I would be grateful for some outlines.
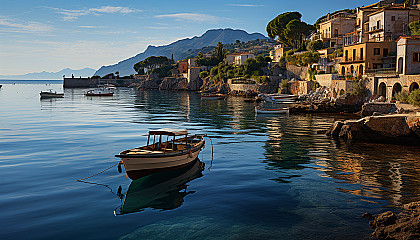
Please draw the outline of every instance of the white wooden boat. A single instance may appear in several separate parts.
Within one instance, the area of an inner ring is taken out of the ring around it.
[[[134,180],[157,171],[166,170],[181,167],[187,165],[197,158],[205,144],[204,135],[198,135],[188,136],[188,131],[184,130],[178,130],[163,129],[157,130],[149,131],[147,145],[141,147],[125,150],[114,156],[121,158],[126,172],[130,179]],[[177,139],[180,136],[184,136]]]
[[[120,215],[138,212],[142,211],[148,208],[163,210],[169,210],[178,208],[183,204],[185,196],[191,193],[187,191],[187,183],[195,179],[203,176],[202,172],[204,169],[204,163],[197,159],[186,166],[168,171],[162,171],[153,173],[136,180],[132,181],[124,197],[121,207],[113,213],[116,215]]]
[[[298,97],[297,95],[283,94],[261,94],[260,93],[259,98],[267,102],[274,103],[293,103],[296,99]]]
[[[46,91],[41,91],[40,94],[40,98],[62,98],[64,97],[64,93],[56,93],[58,92],[51,90],[53,89],[49,89]]]
[[[259,114],[282,114],[290,112],[288,108],[270,109],[264,108],[257,106],[256,108],[255,106],[256,113]]]
[[[98,86],[100,87],[90,90],[88,90],[85,95],[88,96],[113,96],[114,93],[112,89],[108,87],[102,86]]]
[[[214,100],[218,100],[226,98],[227,95],[226,94],[214,93],[202,93],[201,96],[202,99]]]

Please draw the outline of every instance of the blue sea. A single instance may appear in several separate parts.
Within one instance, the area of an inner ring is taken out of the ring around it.
[[[337,120],[356,118],[350,115],[298,114],[256,116],[253,103],[249,103],[238,97],[229,97],[225,100],[202,100],[196,92],[144,91],[125,88],[117,89],[113,97],[86,97],[83,93],[88,89],[63,89],[61,81],[31,81],[1,80],[0,99],[0,239],[368,239],[371,232],[367,219],[361,218],[364,212],[375,214],[389,210],[398,211],[402,204],[420,200],[420,148],[377,144],[337,142],[320,133]],[[129,179],[114,166],[120,160],[113,156],[123,150],[146,144],[148,131],[160,128],[188,129],[191,133],[207,134],[206,146],[194,164],[181,169],[153,174],[135,181]],[[66,93],[63,99],[39,99],[39,92],[48,89]]]

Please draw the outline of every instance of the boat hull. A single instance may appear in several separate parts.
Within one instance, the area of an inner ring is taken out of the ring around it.
[[[55,94],[53,93],[40,93],[40,97],[43,98],[62,98],[64,97],[64,93],[60,94],[60,93]]]
[[[289,110],[287,109],[256,109],[256,113],[259,114],[284,114],[289,112]]]
[[[128,155],[117,155],[117,157],[120,157],[124,165],[125,170],[129,178],[133,180],[137,179],[155,172],[162,171],[179,168],[185,166],[189,164],[193,161],[198,158],[199,153],[204,146],[204,139],[202,142],[193,148],[189,151],[185,151],[172,154],[158,153],[152,153],[144,156]]]

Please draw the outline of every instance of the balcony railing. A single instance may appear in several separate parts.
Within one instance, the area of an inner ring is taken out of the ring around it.
[[[343,64],[344,63],[349,63],[354,62],[365,61],[365,58],[363,57],[350,57],[348,58],[344,58]]]
[[[378,26],[374,26],[370,27],[369,31],[376,31],[383,30],[384,29],[384,25],[380,25]]]
[[[366,75],[375,76],[393,76],[397,74],[396,69],[397,68],[382,68],[380,69],[366,69],[365,71]]]

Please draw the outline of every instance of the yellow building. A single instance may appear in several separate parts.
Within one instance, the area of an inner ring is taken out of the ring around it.
[[[396,44],[392,41],[385,42],[368,42],[345,46],[343,54],[343,60],[340,64],[340,74],[345,75],[360,76],[365,74],[379,69],[388,68],[395,68],[396,50]]]

